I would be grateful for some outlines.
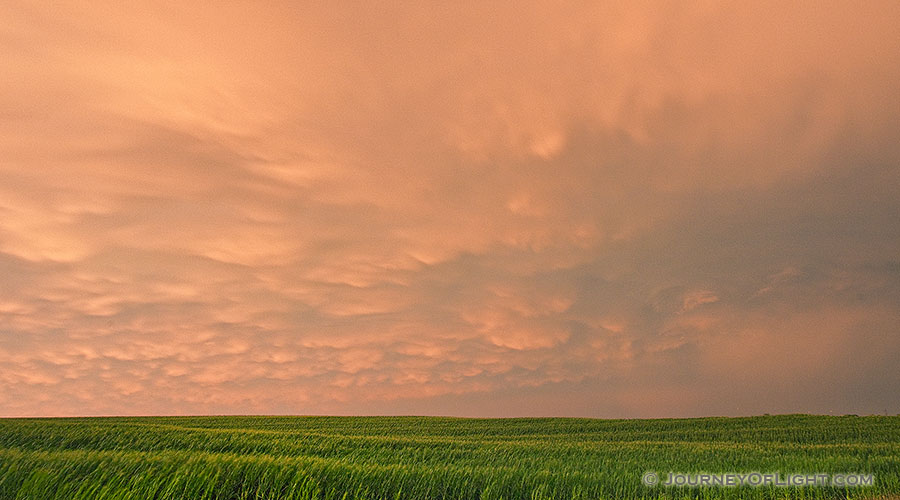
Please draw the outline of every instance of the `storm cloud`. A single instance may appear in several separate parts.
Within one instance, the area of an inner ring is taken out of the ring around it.
[[[0,363],[0,415],[46,415],[248,413],[650,416],[741,415],[768,412],[897,413],[900,409],[900,288],[900,23],[900,5],[896,1],[791,3],[777,2],[453,2],[446,5],[312,2],[161,2],[133,5],[104,2],[12,2],[0,7]]]

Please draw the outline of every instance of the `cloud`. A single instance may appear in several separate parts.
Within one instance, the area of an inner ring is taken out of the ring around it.
[[[139,9],[110,2],[56,5],[38,1],[3,6],[0,52],[0,155],[0,414],[11,415],[154,413],[445,413],[469,415],[563,414],[599,416],[656,416],[808,411],[900,411],[892,386],[900,345],[896,329],[898,294],[900,119],[893,105],[900,69],[896,2],[726,5],[716,1],[687,6],[666,2],[481,4],[347,7],[312,3],[157,4]],[[803,395],[771,387],[802,387]]]

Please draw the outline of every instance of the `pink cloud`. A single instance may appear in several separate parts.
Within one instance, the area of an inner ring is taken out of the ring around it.
[[[651,416],[898,407],[900,400],[873,389],[895,382],[897,299],[899,118],[893,105],[899,73],[897,2],[827,2],[813,7],[780,3],[671,5],[664,2],[564,6],[531,0],[510,5],[359,7],[240,2],[215,6],[169,2],[133,10],[112,2],[59,5],[33,1],[4,8],[0,52],[0,174],[0,414],[207,413],[447,412],[472,415],[564,412],[596,416]],[[776,372],[787,386],[831,374],[831,389],[798,401],[777,390],[763,399],[733,389],[774,382]]]

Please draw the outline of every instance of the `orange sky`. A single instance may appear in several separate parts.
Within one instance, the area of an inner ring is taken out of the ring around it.
[[[894,0],[795,2],[551,2],[256,2],[48,2],[23,0],[0,6],[0,415],[193,414],[212,413],[530,415],[642,417],[799,412],[900,413],[900,84],[900,4]]]

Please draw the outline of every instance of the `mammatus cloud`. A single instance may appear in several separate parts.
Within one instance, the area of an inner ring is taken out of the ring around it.
[[[833,1],[811,5],[642,2],[559,5],[543,2],[426,6],[229,3],[211,6],[164,2],[139,8],[101,2],[61,5],[28,1],[0,7],[0,285],[0,415],[222,413],[408,413],[478,415],[674,416],[776,412],[899,412],[897,363],[900,359],[900,172],[900,123],[895,94],[900,75],[898,3]]]

